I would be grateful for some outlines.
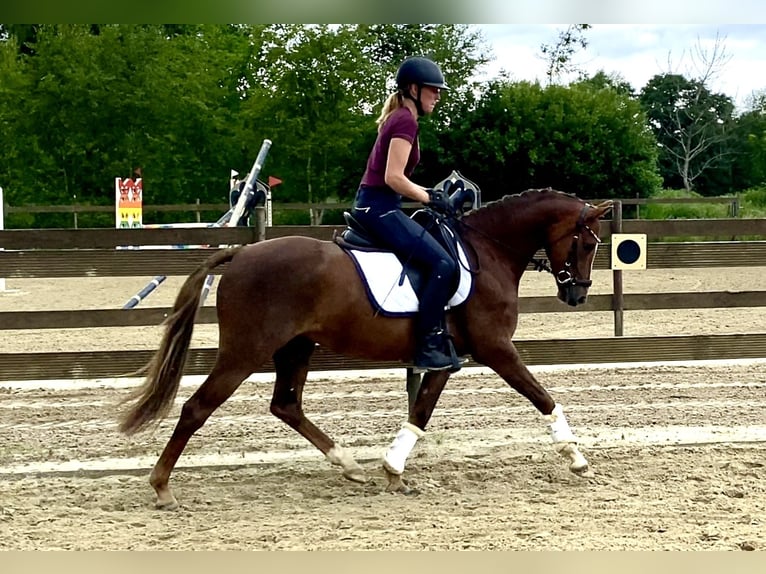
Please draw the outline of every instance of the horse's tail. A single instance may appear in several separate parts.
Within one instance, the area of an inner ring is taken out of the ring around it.
[[[127,435],[131,435],[145,428],[150,422],[164,418],[169,412],[179,387],[190,344],[205,279],[214,268],[231,260],[242,247],[232,247],[220,251],[210,257],[189,275],[179,292],[171,313],[164,322],[165,330],[160,346],[148,363],[132,374],[140,374],[147,373],[145,382],[125,398],[120,404],[135,401],[120,417],[119,430]]]

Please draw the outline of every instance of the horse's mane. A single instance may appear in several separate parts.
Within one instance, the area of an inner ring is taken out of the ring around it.
[[[508,194],[496,200],[491,201],[474,210],[466,215],[477,221],[487,218],[492,220],[501,213],[505,224],[511,224],[520,211],[514,207],[518,204],[534,204],[541,201],[549,201],[553,198],[558,199],[574,200],[579,202],[583,201],[574,194],[556,190],[547,186],[547,188],[529,189],[513,194]]]
[[[479,209],[496,207],[496,204],[504,204],[517,201],[538,201],[551,196],[564,197],[580,200],[575,194],[561,191],[548,187],[547,188],[529,189],[513,194],[508,194],[498,199],[487,203]]]

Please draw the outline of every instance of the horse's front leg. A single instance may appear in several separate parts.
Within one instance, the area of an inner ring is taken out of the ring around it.
[[[549,393],[542,387],[523,362],[512,342],[508,341],[492,348],[486,347],[474,355],[477,361],[491,368],[513,388],[532,403],[544,417],[548,423],[553,444],[556,452],[569,461],[569,470],[580,476],[587,477],[594,476],[586,459],[578,448],[576,437],[569,425],[561,405],[556,403]]]
[[[383,465],[388,481],[386,490],[408,494],[412,492],[402,479],[403,472],[408,458],[418,440],[425,435],[425,428],[437,403],[443,389],[450,375],[449,371],[437,371],[425,373],[416,398],[410,411],[408,419],[402,426],[383,457]]]

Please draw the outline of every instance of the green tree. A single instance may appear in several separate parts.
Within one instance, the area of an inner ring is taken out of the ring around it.
[[[464,117],[471,114],[476,108],[482,85],[476,78],[481,67],[488,63],[488,48],[482,35],[466,25],[376,25],[359,27],[364,36],[364,51],[374,72],[373,78],[377,87],[369,107],[368,133],[360,157],[365,159],[375,135],[373,120],[377,115],[385,97],[395,89],[394,80],[396,70],[403,59],[409,56],[417,55],[429,57],[438,63],[444,74],[446,82],[450,89],[442,94],[442,99],[432,115],[420,121],[421,162],[414,175],[415,180],[424,185],[432,184],[444,178],[454,168],[451,163],[453,155],[444,145],[450,139],[443,137]]]
[[[4,86],[2,114],[9,120],[3,128],[14,148],[1,156],[10,203],[70,203],[75,195],[81,203],[109,204],[114,201],[114,177],[130,177],[138,167],[143,169],[147,204],[189,202],[196,198],[221,200],[227,196],[228,163],[240,154],[246,134],[237,122],[241,69],[251,40],[235,27],[203,26],[171,34],[163,26],[147,25],[41,25],[36,27],[32,50],[22,52],[10,37],[0,45],[3,54],[0,84]],[[18,108],[14,113],[7,112],[12,101]]]
[[[262,66],[257,67],[248,82],[257,88],[243,105],[248,122],[275,142],[270,167],[284,182],[275,193],[277,199],[314,202],[351,199],[364,170],[366,159],[376,135],[375,119],[385,98],[395,89],[394,80],[396,70],[403,59],[411,55],[426,55],[439,62],[452,89],[445,97],[436,114],[422,123],[421,136],[423,159],[419,177],[431,172],[446,175],[440,159],[444,154],[437,135],[448,127],[474,94],[469,79],[487,58],[477,53],[481,38],[466,26],[448,25],[371,25],[321,26],[277,25],[263,31],[270,49],[261,54]],[[314,223],[321,221],[321,212],[312,215]]]
[[[457,130],[453,130],[445,147],[453,150],[455,163],[467,177],[475,179],[487,200],[528,189],[549,186],[587,198],[604,198],[646,196],[659,187],[660,180],[656,170],[656,143],[645,123],[645,117],[637,102],[613,89],[595,89],[586,83],[567,86],[552,85],[545,88],[536,83],[499,81],[492,84],[483,95],[476,111],[465,118]]]
[[[325,26],[277,25],[263,30],[264,49],[257,64],[252,67],[248,83],[250,87],[242,105],[243,121],[264,138],[271,139],[274,143],[269,161],[270,171],[278,175],[284,182],[274,194],[277,199],[314,202],[346,194],[342,190],[346,166],[343,160],[360,136],[361,130],[360,99],[362,95],[359,68],[361,61],[358,38],[353,29],[347,26],[333,27]],[[320,221],[319,213],[313,215],[315,224]]]
[[[584,32],[592,27],[588,24],[572,24],[558,34],[556,42],[552,44],[542,44],[540,50],[543,57],[547,61],[546,74],[549,84],[557,82],[564,74],[575,73],[582,75],[581,68],[574,62],[574,57],[578,50],[586,50],[588,42]]]
[[[639,97],[649,119],[649,124],[661,147],[660,161],[661,171],[667,187],[682,187],[688,191],[695,187],[695,183],[703,173],[721,164],[730,152],[729,144],[732,136],[731,126],[734,106],[729,96],[710,92],[702,81],[690,80],[679,74],[655,75],[642,89]]]
[[[632,98],[637,97],[632,85],[618,74],[607,74],[605,71],[601,70],[588,78],[584,78],[577,83],[589,86],[594,89],[613,89],[618,93]]]
[[[766,185],[766,90],[755,94],[751,97],[746,110],[736,119],[735,154],[732,169],[739,190]]]

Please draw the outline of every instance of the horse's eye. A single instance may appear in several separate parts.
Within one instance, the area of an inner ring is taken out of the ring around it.
[[[593,244],[587,243],[583,245],[583,248],[586,253],[590,253],[591,252],[596,248],[596,244],[595,243]]]

